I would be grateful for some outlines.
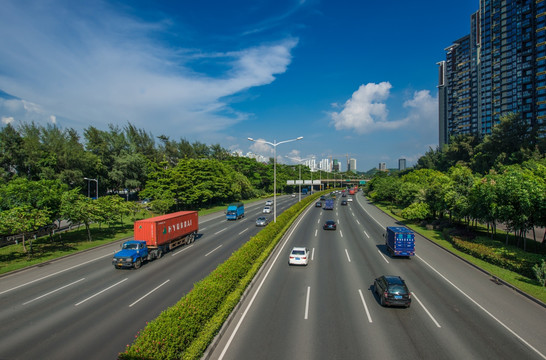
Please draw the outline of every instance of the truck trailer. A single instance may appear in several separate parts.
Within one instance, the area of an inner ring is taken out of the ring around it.
[[[387,227],[385,236],[386,240],[386,246],[388,251],[394,256],[415,256],[415,233],[411,230],[405,227],[399,226],[393,226],[391,227]]]
[[[122,244],[122,248],[119,252],[115,253],[112,262],[115,268],[139,268],[144,261],[149,261],[160,258],[166,253],[179,246],[194,242],[198,229],[198,215],[197,211],[183,211],[136,221],[134,224],[134,240],[128,241]]]

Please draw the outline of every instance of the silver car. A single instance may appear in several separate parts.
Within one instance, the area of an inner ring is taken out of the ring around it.
[[[266,226],[269,222],[269,220],[265,217],[258,217],[256,220],[256,226]]]

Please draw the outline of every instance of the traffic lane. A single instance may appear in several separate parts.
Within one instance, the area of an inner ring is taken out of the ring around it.
[[[437,269],[441,269],[440,273],[447,278],[439,281],[448,281],[475,302],[477,307],[482,306],[484,312],[490,313],[492,318],[496,319],[510,330],[527,341],[542,354],[546,354],[546,344],[543,340],[543,325],[546,320],[546,313],[543,306],[518,293],[509,287],[498,283],[488,275],[480,271],[426,239],[416,234],[416,258],[424,262],[433,272]],[[366,213],[377,219],[384,219],[392,224],[395,220],[386,215],[364,198],[362,202],[366,209]]]
[[[146,268],[150,269],[158,267],[157,268],[158,271],[157,274],[161,274],[164,272],[160,271],[168,267],[169,262],[165,259],[157,260],[159,261],[149,263],[144,266],[138,271],[115,271],[111,264],[111,257],[108,257],[102,267],[99,265],[101,269],[111,269],[112,274],[129,274],[133,275],[135,274],[139,274],[146,277],[146,280],[150,281],[154,284],[158,283],[152,279],[147,279],[149,272],[145,270]],[[188,277],[187,275],[188,271],[184,271],[184,281],[189,285],[185,290],[185,292],[189,291],[194,282],[202,278],[217,265],[211,266],[208,268],[203,265],[199,265],[198,268],[205,271],[196,277]],[[84,293],[80,294],[80,298],[83,298],[86,303],[87,301],[91,302],[94,300],[89,298],[99,292],[105,290],[99,284],[91,287],[86,287]],[[161,295],[161,300],[166,301],[165,306],[161,306],[161,309],[165,308],[170,305],[174,303],[181,298],[183,294],[178,294],[175,292],[170,291],[166,294],[173,294],[173,297],[170,301],[168,296]],[[50,328],[51,321],[49,317],[45,316],[38,316],[38,318],[43,318],[43,323],[49,324],[43,328]],[[45,343],[49,343],[51,341],[44,341],[43,336],[38,335],[36,341],[41,341]],[[118,347],[114,352],[110,352],[110,356],[114,356],[119,351],[124,350]],[[128,341],[132,340],[132,336],[139,328],[135,328],[131,333],[131,337],[126,337]],[[83,340],[93,338],[92,334],[89,334],[82,336]],[[137,282],[143,289],[145,286],[145,281],[139,281]],[[155,318],[159,312],[153,310],[151,318]],[[72,320],[72,322],[81,323],[82,320],[79,317],[78,319]],[[119,289],[123,289],[123,293],[128,293],[126,289],[120,285]],[[211,262],[209,258],[205,264],[213,264],[215,261]],[[226,253],[226,259],[232,252],[228,250]],[[191,245],[184,247],[184,250],[186,250],[193,245]],[[139,287],[131,288],[140,293],[138,289]],[[122,298],[116,294],[114,298],[118,299]],[[180,268],[177,264],[177,269],[180,274]],[[163,274],[158,276],[162,279],[164,278]],[[37,326],[35,328],[39,330],[40,326]],[[67,335],[72,334],[68,330]],[[91,346],[91,349],[97,345],[97,344]],[[172,273],[167,270],[168,275]],[[85,305],[83,303],[77,306],[81,306]],[[34,350],[40,352],[39,348]],[[156,309],[158,304],[154,304]],[[83,347],[80,343],[79,348]],[[192,254],[191,261],[194,257]],[[176,281],[171,282],[176,284]],[[108,289],[108,291],[114,291],[109,289]],[[159,266],[161,262],[162,266]],[[181,288],[178,285],[177,288]],[[165,286],[164,289],[168,289]],[[15,350],[17,354],[18,350]],[[228,237],[229,238],[235,238],[233,237]],[[85,300],[86,299],[91,299],[89,300]],[[31,354],[28,356],[32,356]],[[99,297],[96,298],[99,299]],[[52,347],[55,348],[55,346]]]
[[[63,303],[61,308],[51,312],[55,314],[63,313],[62,307],[79,306],[83,307],[105,299],[110,302],[112,298],[116,299],[115,304],[133,303],[167,278],[171,276],[169,284],[163,286],[153,295],[147,297],[134,306],[142,309],[142,305],[156,299],[136,315],[133,313],[124,317],[120,314],[126,311],[116,305],[108,315],[94,320],[93,324],[88,326],[89,330],[85,331],[75,328],[73,324],[79,324],[86,323],[87,316],[77,315],[76,319],[64,320],[63,326],[55,326],[49,316],[38,316],[41,326],[36,326],[36,334],[31,340],[43,345],[35,347],[23,356],[31,358],[43,351],[54,356],[65,356],[70,352],[61,345],[66,337],[74,340],[79,344],[74,350],[73,356],[79,356],[98,347],[105,356],[99,358],[115,357],[119,351],[123,351],[126,343],[131,341],[138,330],[145,325],[145,321],[155,318],[161,310],[171,306],[193,287],[193,284],[204,277],[220,263],[219,256],[222,261],[231,255],[233,248],[227,247],[221,251],[215,252],[215,258],[207,255],[209,250],[206,246],[194,247],[190,245],[181,248],[182,253],[168,252],[163,259],[148,263],[137,271],[127,270],[115,270],[111,264],[111,259],[102,265],[111,273],[120,276],[130,276],[130,280],[111,289],[107,293],[99,294],[103,290],[107,289],[106,284],[98,283],[86,287],[84,292],[80,292],[78,302],[70,304]],[[110,341],[104,345],[95,343],[89,339],[96,339],[96,327],[107,329],[111,326],[110,319],[119,318],[118,322],[123,325],[125,331],[117,331],[109,337]],[[211,236],[203,238],[202,244],[228,243],[235,243],[237,239],[236,235],[230,236],[227,231],[223,236]],[[59,343],[41,333],[40,329],[55,329],[56,338],[61,339]],[[100,308],[102,313],[107,312],[109,306],[102,304]],[[14,353],[18,354],[21,344],[15,343]],[[206,259],[195,265],[195,259]],[[131,320],[142,319],[139,323]],[[169,259],[175,255],[177,260]],[[58,353],[57,349],[62,349],[62,353]],[[4,348],[10,356],[9,349]],[[45,350],[42,346],[49,346]],[[64,319],[63,315],[58,317]],[[243,224],[240,220],[239,225]]]
[[[259,275],[254,279],[256,286],[251,287],[241,308],[237,311],[226,335],[221,337],[214,351],[208,354],[208,358],[219,359],[219,358],[230,359],[252,358],[257,359],[292,358],[297,354],[301,354],[301,345],[298,340],[298,334],[308,333],[308,327],[303,321],[307,291],[305,277],[307,272],[314,267],[312,259],[308,266],[288,266],[288,257],[292,246],[306,246],[312,249],[315,240],[305,234],[294,234],[295,226],[289,230],[290,235],[283,238],[266,262]],[[280,309],[283,314],[282,319],[290,318],[294,320],[289,322],[280,320],[278,312],[272,309]],[[256,288],[272,289],[272,293],[268,291],[256,293]],[[270,286],[270,275],[275,277],[275,287]],[[247,322],[262,328],[258,331],[247,325]],[[282,338],[282,346],[276,341],[278,337]],[[296,222],[304,221],[305,217],[300,217]],[[232,331],[235,327],[239,330],[236,334]],[[306,213],[313,208],[307,208]],[[279,273],[276,269],[283,269]],[[252,307],[246,306],[250,302]],[[240,320],[243,326],[238,325]],[[231,333],[235,335],[230,339]],[[294,293],[297,299],[293,299]],[[262,281],[266,282],[264,287]]]
[[[438,340],[437,331],[435,324],[420,307],[419,303],[413,302],[411,308],[385,308],[380,305],[378,296],[374,293],[373,282],[376,277],[384,274],[403,275],[392,271],[391,267],[376,251],[376,244],[367,237],[362,235],[363,230],[362,225],[357,223],[350,209],[342,209],[340,215],[344,220],[345,235],[341,242],[342,247],[347,251],[350,257],[352,266],[348,268],[349,274],[337,274],[341,278],[353,279],[347,286],[347,288],[358,286],[361,296],[370,324],[368,331],[360,334],[366,341],[366,348],[373,349],[373,357],[397,358],[401,357],[410,359],[429,358],[445,358],[444,353],[450,347]],[[411,329],[419,329],[419,331],[411,331]],[[392,346],[394,338],[396,345]]]
[[[185,294],[190,291],[194,284],[205,276],[216,266],[208,257],[195,255],[189,252],[180,254],[180,258],[176,262],[168,261],[168,274],[154,267],[144,268],[131,272],[137,274],[139,278],[131,279],[120,286],[110,290],[77,306],[72,305],[80,310],[71,321],[64,321],[62,325],[56,328],[57,336],[45,338],[43,343],[25,353],[25,358],[30,359],[41,353],[51,354],[51,358],[80,358],[87,354],[94,354],[93,358],[115,358],[119,352],[124,351],[126,344],[130,344],[139,330],[145,327],[146,323],[155,318],[165,309],[173,305]],[[68,339],[77,346],[65,348],[63,345]],[[150,292],[165,282],[169,280],[156,291]],[[98,317],[97,309],[101,309]],[[89,294],[85,294],[88,299]]]
[[[13,297],[13,293],[30,287],[35,288],[39,292],[43,291],[43,288],[55,288],[58,283],[64,283],[74,278],[74,274],[80,274],[77,276],[83,276],[92,272],[96,269],[100,269],[104,268],[103,263],[97,266],[97,262],[106,258],[110,261],[113,254],[119,250],[122,241],[118,241],[104,246],[75,254],[20,271],[2,276],[0,283],[0,305],[9,296],[8,300],[12,303]],[[211,215],[207,215],[200,219],[200,225],[199,236],[201,239],[204,234],[202,229],[211,226],[218,226],[220,230],[226,228],[226,222],[219,220],[226,217],[221,214],[215,214]],[[26,297],[33,296],[30,294],[22,296]],[[47,285],[39,285],[43,283]]]
[[[412,258],[411,262],[405,262],[401,259],[388,258],[391,262],[417,266],[419,261],[427,274],[422,272],[414,277],[414,282],[411,278],[406,280],[416,284],[433,280],[435,284],[442,285],[441,290],[419,291],[421,293],[438,295],[449,294],[448,299],[463,297],[458,300],[464,304],[472,304],[473,314],[469,316],[469,320],[480,317],[485,313],[489,319],[488,326],[504,328],[505,333],[510,334],[512,339],[517,339],[518,343],[529,342],[527,348],[536,350],[544,355],[543,328],[546,314],[540,306],[505,287],[497,285],[491,281],[489,277],[423,238],[416,235],[416,257]],[[385,214],[375,212],[372,217],[378,218]],[[460,318],[458,309],[452,316]],[[472,341],[481,335],[477,335],[467,340]],[[375,219],[368,222],[374,227]],[[443,307],[436,312],[446,312]],[[439,302],[431,301],[431,307]],[[367,209],[370,213],[374,209]]]

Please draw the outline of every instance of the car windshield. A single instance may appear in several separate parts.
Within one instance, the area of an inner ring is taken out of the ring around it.
[[[136,244],[124,244],[123,249],[137,249],[138,245]]]
[[[305,255],[305,251],[303,250],[293,250],[292,253],[292,255]]]
[[[407,292],[404,286],[400,285],[390,285],[389,288],[389,293],[402,294],[406,294]]]

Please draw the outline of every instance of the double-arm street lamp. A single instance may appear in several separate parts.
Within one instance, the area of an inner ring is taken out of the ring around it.
[[[276,222],[276,159],[276,148],[278,145],[303,139],[303,137],[301,136],[295,139],[292,139],[279,142],[275,142],[277,141],[275,139],[273,143],[263,140],[260,139],[256,140],[254,139],[249,137],[248,140],[254,142],[264,143],[273,146],[274,150],[274,198],[273,202],[274,212],[274,222]]]
[[[92,181],[96,182],[96,199],[98,200],[99,195],[98,192],[98,179],[93,179],[85,177],[84,176],[84,180],[88,181],[88,197],[90,197],[90,191],[89,186],[91,181]]]

